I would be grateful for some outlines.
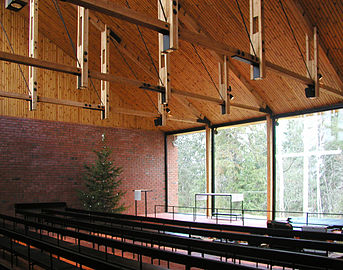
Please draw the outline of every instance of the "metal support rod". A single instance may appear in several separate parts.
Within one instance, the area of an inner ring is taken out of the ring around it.
[[[143,192],[145,193],[145,216],[147,216],[147,191]]]

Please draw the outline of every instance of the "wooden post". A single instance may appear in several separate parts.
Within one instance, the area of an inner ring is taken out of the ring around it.
[[[169,75],[170,75],[169,70],[170,58],[169,54],[163,51],[164,45],[164,35],[159,33],[158,35],[159,43],[159,85],[165,88],[165,92],[163,93],[159,93],[158,96],[158,108],[159,112],[161,115],[161,126],[165,126],[167,121],[167,114],[166,110],[168,105],[169,100],[171,91]],[[161,10],[159,7],[159,18],[161,15]]]
[[[178,49],[178,0],[164,0],[165,4],[164,5],[166,8],[168,22],[170,25],[170,29],[169,35],[170,39],[169,50],[173,51]]]
[[[274,133],[273,120],[270,115],[267,115],[267,168],[267,217],[268,221],[273,219],[273,215],[272,210],[273,212],[274,192],[273,193],[274,188],[274,183],[273,178],[274,172],[273,151],[273,141]]]
[[[165,126],[167,121],[167,105],[163,103],[164,95],[165,94],[159,93],[158,96],[158,110],[160,114],[161,120],[161,122],[157,125],[160,126]]]
[[[159,84],[160,86],[164,86],[165,90],[165,98],[164,96],[161,100],[163,104],[168,104],[171,92],[170,81],[169,77],[170,73],[169,71],[170,65],[170,56],[171,55],[163,53],[160,49],[159,55]],[[160,47],[161,49],[161,45],[163,46],[160,42]]]
[[[170,71],[170,58],[168,53],[170,49],[170,36],[159,33],[158,35],[159,45],[159,75],[160,79],[159,83],[160,85],[165,87],[165,95],[161,100],[163,104],[168,104],[170,95],[170,77],[169,79]],[[166,10],[167,4],[167,0],[157,0],[158,4],[158,18],[163,21],[166,21],[165,15],[168,19],[167,8]],[[160,6],[162,2],[163,6]]]
[[[33,58],[36,58],[38,54],[38,47],[37,49],[38,41],[38,0],[30,0],[30,10],[29,33],[29,56]],[[30,101],[30,110],[36,110],[37,106],[37,90],[38,86],[37,79],[37,69],[34,67],[30,66],[29,69],[29,88],[31,100]]]
[[[81,77],[78,77],[77,86],[78,89],[87,88],[88,86],[88,55],[89,27],[89,10],[83,7],[78,6],[78,18],[77,41],[77,58],[78,60],[77,65],[81,70]]]
[[[313,68],[312,72],[313,76],[313,79],[315,83],[315,97],[319,97],[319,78],[318,74],[319,68],[318,64],[319,62],[319,44],[318,31],[316,25],[314,28],[314,36],[313,43],[314,41],[314,46],[313,50],[314,50]]]
[[[104,30],[101,33],[101,72],[104,73],[109,73],[109,29],[106,25]],[[109,115],[109,82],[104,80],[101,80],[101,100],[102,104],[105,108],[101,118],[103,119],[107,119]]]
[[[229,88],[228,81],[228,71],[227,56],[224,55],[223,58],[223,62],[220,61],[219,64],[219,85],[221,96],[221,97],[223,100],[222,110],[222,114],[229,114],[230,112],[230,100],[228,97],[228,86]]]
[[[251,40],[250,49],[250,53],[254,55],[255,53],[259,60],[259,65],[251,65],[251,79],[254,80],[263,79],[265,76],[265,59],[264,36],[264,13],[263,0],[250,0],[250,36]]]
[[[313,42],[313,60],[311,57],[311,51],[309,39],[308,35],[306,33],[306,63],[310,74],[309,75],[307,70],[306,74],[307,72],[307,77],[313,80],[315,93],[314,98],[320,97],[319,96],[319,80],[318,73],[319,69],[318,64],[318,51],[319,47],[318,34],[317,27],[314,27]]]
[[[212,129],[207,126],[206,127],[206,193],[211,193],[212,191],[212,169],[211,165],[212,155],[212,144],[211,135],[212,137],[211,130]],[[207,209],[206,211],[206,215],[210,217],[211,213],[210,209],[212,204],[211,203],[211,197],[209,196],[207,196],[206,205]]]
[[[164,42],[164,46],[163,51],[166,52],[171,52],[178,49],[178,38],[179,40],[178,31],[178,0],[157,0],[158,6],[158,19],[165,22],[169,23],[169,33],[167,34],[162,34]]]
[[[311,72],[311,65],[312,65],[310,61],[311,60],[310,55],[310,43],[309,39],[308,34],[305,35],[306,39],[306,64],[310,70]],[[310,73],[309,75],[307,71],[306,74],[307,78],[310,78]]]
[[[169,21],[172,22],[171,27],[174,29],[170,31],[169,35],[158,33],[159,47],[159,85],[165,87],[165,93],[158,93],[158,108],[162,118],[161,126],[166,126],[167,116],[167,112],[166,112],[170,97],[171,93],[170,78],[170,57],[169,52],[170,52],[178,48],[178,30],[177,1],[167,0],[157,0],[158,6],[158,19],[167,22]],[[174,9],[174,2],[176,3],[176,7]]]

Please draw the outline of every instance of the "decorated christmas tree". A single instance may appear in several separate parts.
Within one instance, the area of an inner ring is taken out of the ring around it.
[[[86,171],[83,176],[85,188],[83,190],[79,190],[79,197],[84,208],[88,210],[107,212],[116,213],[125,210],[124,204],[119,202],[125,193],[119,190],[119,187],[121,183],[121,179],[119,177],[123,168],[114,166],[110,158],[112,151],[109,147],[104,144],[103,145],[100,151],[93,150],[97,157],[94,163],[89,165],[85,164],[84,167]]]

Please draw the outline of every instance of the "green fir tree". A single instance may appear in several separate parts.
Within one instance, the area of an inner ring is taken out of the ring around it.
[[[93,150],[97,157],[95,163],[90,165],[85,164],[84,167],[86,171],[83,176],[85,187],[83,190],[79,190],[79,197],[84,208],[88,210],[107,212],[116,213],[124,211],[126,207],[123,203],[119,203],[125,192],[119,191],[119,187],[121,184],[121,179],[118,178],[122,172],[122,168],[114,166],[110,158],[112,151],[108,146],[104,145],[100,151]]]

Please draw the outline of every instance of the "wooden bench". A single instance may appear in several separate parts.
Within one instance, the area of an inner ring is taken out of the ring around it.
[[[295,265],[303,266],[304,265],[324,267],[323,269],[330,268],[331,265],[338,265],[343,267],[343,262],[329,259],[324,257],[314,257],[304,254],[278,250],[269,249],[240,245],[233,245],[229,243],[217,243],[193,239],[186,237],[177,237],[150,231],[140,231],[139,227],[129,229],[111,225],[112,227],[101,224],[88,223],[77,220],[65,219],[61,217],[53,216],[42,214],[27,213],[27,215],[40,218],[52,224],[72,227],[91,232],[97,232],[109,235],[117,235],[126,239],[137,240],[141,239],[147,243],[188,250],[190,255],[191,252],[197,252],[226,257],[233,257],[237,259],[244,259],[257,262],[268,263],[272,262],[276,265],[291,267]],[[309,247],[321,244],[320,248],[343,251],[342,245],[331,243],[304,240],[290,239],[278,237],[267,237],[254,235],[242,234],[239,238],[245,237],[247,241],[254,239],[260,241],[269,241],[296,246],[300,245]],[[66,231],[62,232],[62,228],[59,229],[55,226],[52,231],[60,230],[61,235],[73,234],[74,237],[106,246],[121,249],[126,247],[113,240],[104,238],[93,237],[88,234]],[[214,235],[223,236],[223,239],[235,235],[230,233],[214,231],[203,231],[198,229],[178,228],[176,229],[186,233],[192,231],[197,235],[201,233]],[[165,232],[176,228],[174,225],[167,229],[165,225]],[[144,251],[132,251],[135,249],[127,249],[128,252],[138,253]],[[162,227],[158,226],[163,232]],[[150,252],[150,249],[145,251]]]
[[[76,263],[96,269],[138,269],[135,267],[133,268],[129,266],[119,266],[103,259],[89,256],[76,251],[59,246],[40,239],[36,238],[1,227],[0,228],[0,235],[4,235],[2,242],[2,247],[8,251],[23,257],[23,258],[36,265],[40,265],[46,269],[62,269],[60,270],[78,269],[74,266],[60,261],[53,261],[51,268],[51,259],[57,259],[52,257],[50,254],[54,254],[57,258],[61,257]],[[20,245],[11,241],[11,239],[32,246],[38,249],[29,249],[28,246]],[[44,255],[48,253],[48,256]]]
[[[60,236],[68,236],[75,239],[78,244],[76,248],[74,244],[74,250],[77,249],[78,251],[73,251],[74,253],[91,258],[96,258],[79,252],[85,250],[80,244],[81,241],[92,243],[109,248],[113,248],[119,250],[135,254],[139,254],[139,256],[149,257],[153,260],[160,260],[172,262],[190,267],[194,267],[210,269],[254,269],[248,266],[236,264],[195,256],[188,255],[161,249],[144,246],[102,237],[65,229],[55,226],[50,226],[25,220],[21,220],[17,218],[8,217],[19,226],[19,224],[25,224],[33,229],[37,228],[39,232],[41,227],[43,230],[53,232]],[[57,238],[51,237],[55,242],[54,244],[50,244],[66,250],[67,248],[60,246],[62,242],[58,236]],[[109,263],[110,254],[103,252],[101,260],[105,263]],[[33,231],[28,231],[32,240],[31,233],[36,233],[37,236],[34,238],[40,239],[40,234]],[[124,269],[137,269],[137,265],[133,268],[128,267]],[[149,242],[152,240],[157,241],[150,237]],[[42,214],[33,214],[39,216]],[[184,246],[188,246],[187,242]],[[158,266],[154,266],[155,270]],[[165,234],[163,237],[167,237]],[[185,237],[183,240],[187,240]],[[101,259],[97,258],[95,259],[100,260]],[[205,243],[207,247],[207,243]],[[92,251],[93,255],[94,251]]]
[[[5,265],[1,263],[0,264],[0,270],[12,270],[9,268]]]
[[[269,228],[265,228],[244,226],[221,224],[205,223],[188,221],[174,220],[159,218],[148,217],[128,215],[124,214],[108,213],[93,211],[71,208],[66,207],[65,212],[74,213],[84,214],[88,219],[95,220],[99,217],[109,218],[108,220],[104,219],[99,219],[104,222],[109,222],[116,220],[135,220],[143,224],[144,227],[144,223],[152,224],[156,224],[178,226],[186,227],[191,228],[197,228],[207,230],[212,230],[235,232],[247,234],[248,233],[258,235],[281,236],[279,237],[304,239],[326,241],[328,240],[333,241],[343,241],[343,234],[332,233],[314,232],[308,232],[293,230],[284,230]]]
[[[8,252],[13,256],[20,257],[29,262],[32,267],[35,265],[39,266],[43,268],[48,269],[64,270],[79,269],[72,265],[65,262],[61,261],[46,253],[41,251],[34,248],[28,248],[28,247],[13,241],[7,237],[0,237],[0,249],[6,250]],[[13,267],[13,260],[10,261]]]
[[[59,240],[58,245],[61,247],[72,250],[79,253],[102,260],[106,260],[114,265],[121,267],[124,269],[131,269],[154,270],[164,270],[165,268],[158,266],[146,263],[141,263],[138,261],[125,258],[115,255],[106,253],[86,246],[73,244],[67,241]],[[28,232],[28,234],[31,237],[45,241],[55,245],[57,244],[57,239],[55,237],[51,237],[47,235],[42,235],[33,231]]]
[[[67,206],[66,202],[47,202],[45,203],[17,203],[14,205],[15,211],[16,213],[18,209],[19,210],[28,210],[37,212],[41,212],[41,209],[45,208],[46,209],[54,209],[65,210]]]

